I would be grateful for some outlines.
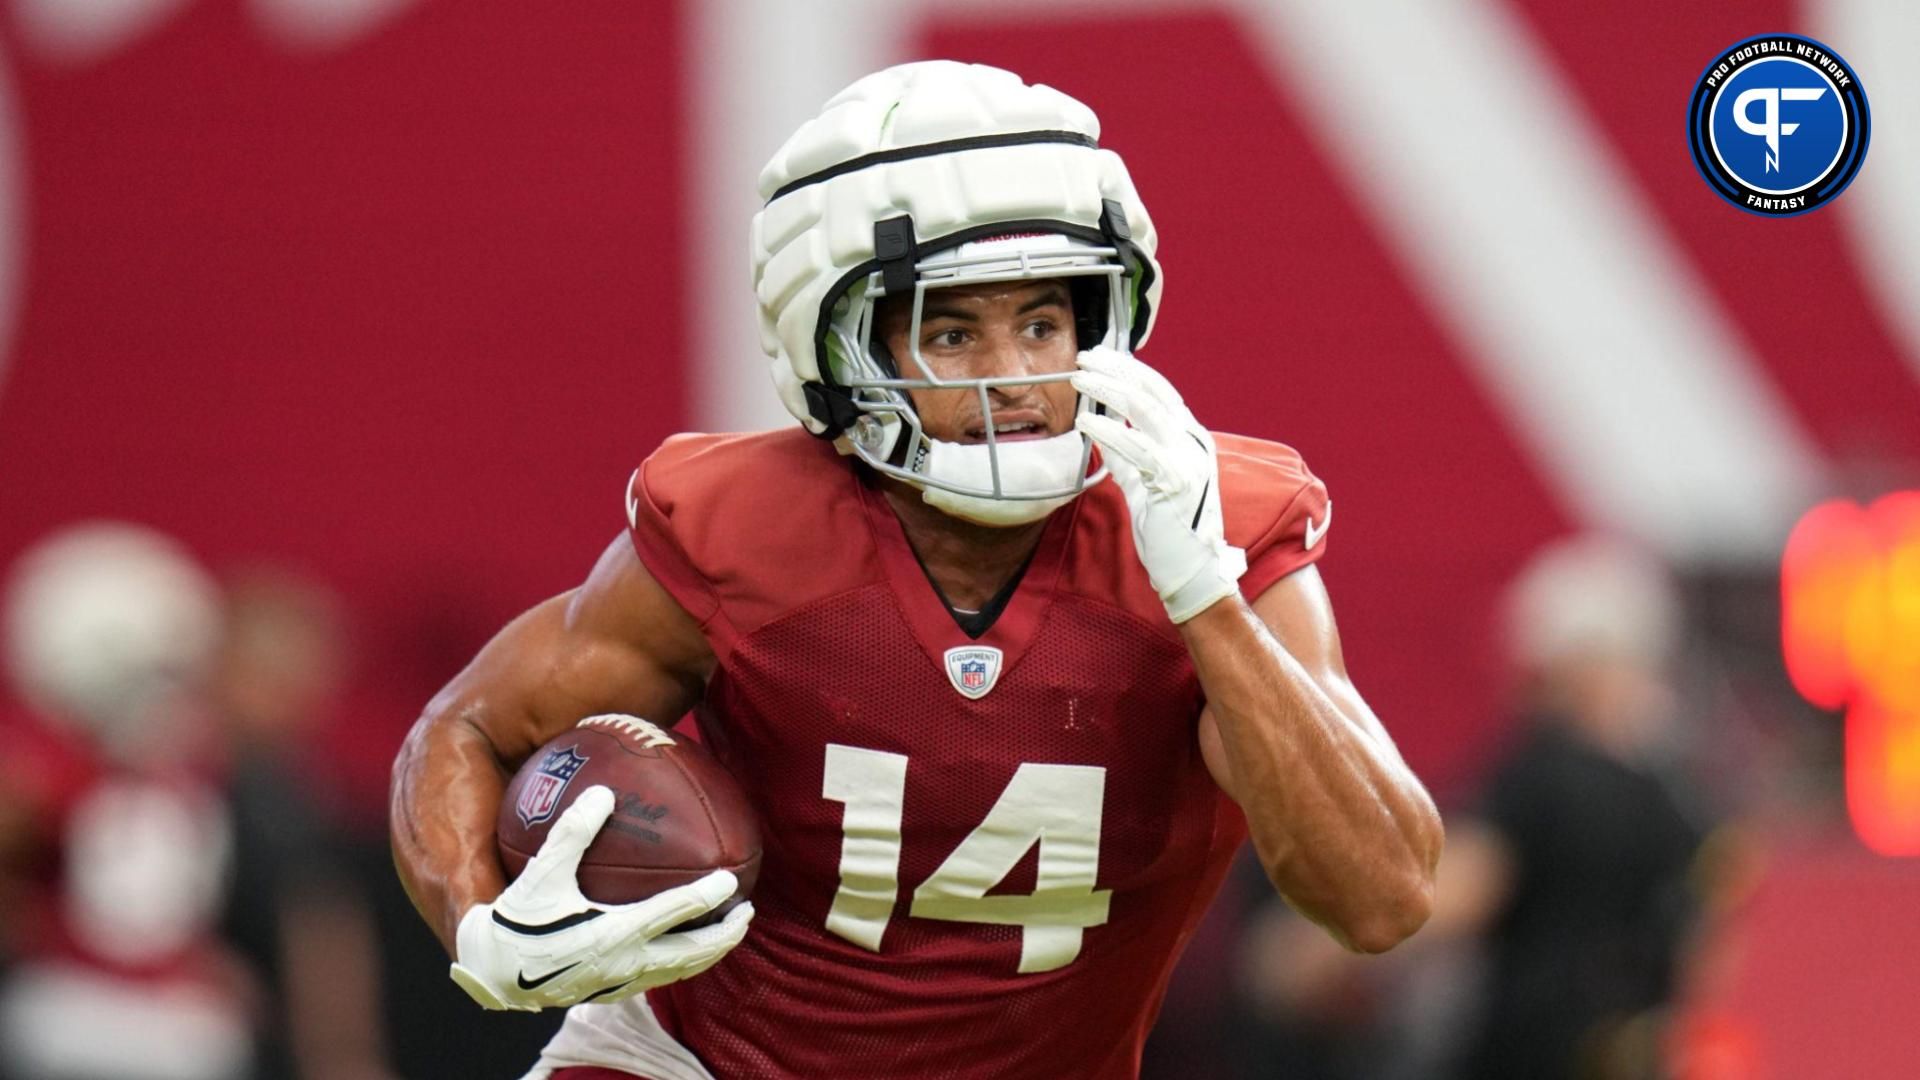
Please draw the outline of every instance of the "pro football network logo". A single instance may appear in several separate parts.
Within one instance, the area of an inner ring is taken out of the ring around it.
[[[965,697],[977,700],[989,692],[996,683],[1001,670],[1003,655],[1000,649],[989,646],[962,646],[949,649],[945,654],[945,666],[951,682],[955,689]]]
[[[529,828],[552,817],[561,798],[571,780],[588,759],[571,746],[549,751],[539,765],[536,772],[521,789],[516,805],[516,812],[523,824]]]
[[[1836,198],[1860,171],[1869,144],[1870,120],[1866,96],[1854,71],[1824,43],[1796,34],[1769,34],[1740,41],[1710,61],[1697,84],[1689,107],[1689,138],[1694,163],[1716,193],[1745,211],[1768,216],[1790,216],[1808,212]]]

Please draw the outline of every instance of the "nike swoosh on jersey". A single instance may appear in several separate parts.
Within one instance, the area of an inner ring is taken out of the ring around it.
[[[526,977],[523,971],[518,974],[517,979],[519,987],[523,990],[532,990],[537,988],[577,966],[580,962],[576,961],[536,979],[530,980]]]
[[[1325,514],[1317,527],[1311,517],[1307,518],[1305,526],[1304,548],[1311,549],[1322,539],[1330,526],[1332,514],[1332,503],[1330,499],[1327,504]]]

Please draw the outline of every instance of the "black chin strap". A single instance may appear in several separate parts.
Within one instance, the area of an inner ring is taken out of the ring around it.
[[[854,404],[848,391],[842,387],[806,381],[802,387],[810,416],[825,427],[823,431],[812,433],[820,438],[830,440],[837,438],[861,416],[862,412]]]

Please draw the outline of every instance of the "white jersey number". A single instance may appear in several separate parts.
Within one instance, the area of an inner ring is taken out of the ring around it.
[[[1019,768],[986,817],[912,894],[911,917],[1023,927],[1020,973],[1041,972],[1063,967],[1078,957],[1084,928],[1107,922],[1111,890],[1096,890],[1105,772],[1101,767],[1026,763]],[[830,931],[869,950],[878,951],[896,902],[908,758],[899,754],[828,744],[822,797],[845,804],[839,886],[825,924]],[[1037,842],[1039,847],[1036,889],[1029,895],[987,895]]]

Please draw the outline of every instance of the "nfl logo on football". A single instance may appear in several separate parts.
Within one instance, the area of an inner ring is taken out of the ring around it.
[[[1002,665],[1002,651],[992,646],[962,646],[947,650],[945,657],[945,664],[951,683],[958,692],[970,699],[979,699],[989,692],[996,682]]]
[[[573,747],[566,747],[549,752],[541,762],[536,773],[523,787],[516,805],[516,812],[525,826],[531,827],[552,817],[564,791],[573,777],[588,759]]]

